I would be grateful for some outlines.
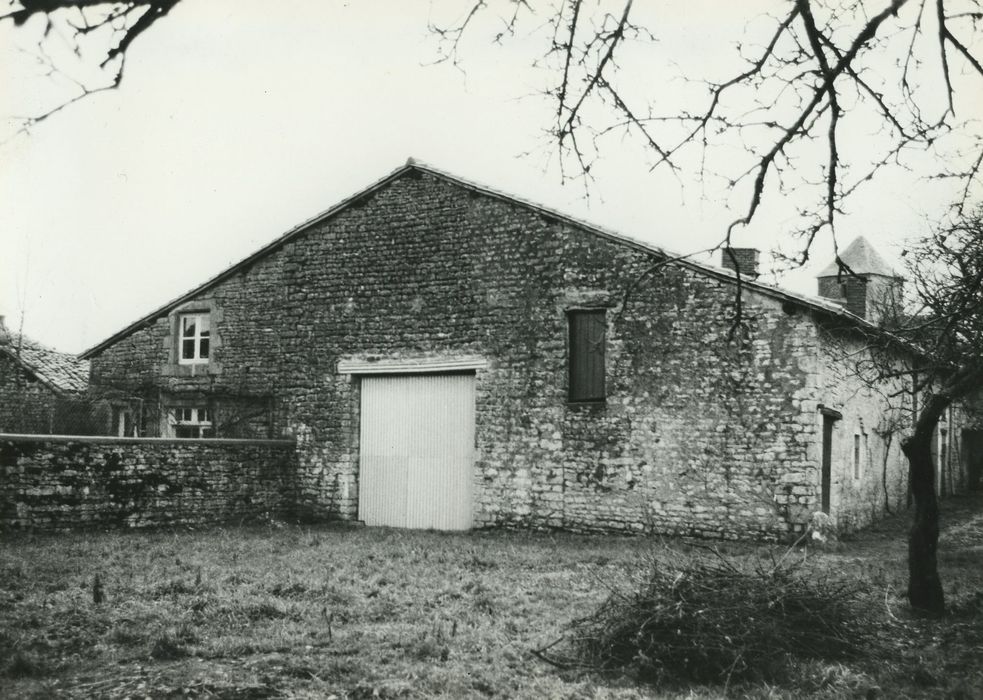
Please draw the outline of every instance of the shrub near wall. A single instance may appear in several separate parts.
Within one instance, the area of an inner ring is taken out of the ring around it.
[[[282,515],[291,509],[295,496],[295,447],[292,441],[138,439],[0,435],[0,529],[27,528],[56,529],[113,526],[140,527],[180,524],[201,524],[251,518],[265,514]]]

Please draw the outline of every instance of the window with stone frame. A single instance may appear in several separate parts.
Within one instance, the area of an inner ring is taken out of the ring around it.
[[[214,437],[214,426],[213,413],[211,409],[198,407],[182,407],[170,409],[170,424],[172,428],[174,437],[183,438],[205,438]]]
[[[604,309],[568,311],[569,343],[568,367],[569,373],[568,400],[574,403],[603,402],[606,397],[605,357],[606,353],[606,315]]]
[[[178,341],[177,355],[179,364],[203,364],[209,362],[210,352],[210,337],[211,323],[210,314],[206,312],[180,314],[177,325]]]

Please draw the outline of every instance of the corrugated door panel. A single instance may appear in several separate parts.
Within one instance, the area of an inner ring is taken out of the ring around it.
[[[406,415],[409,407],[409,397],[394,390],[388,377],[373,378],[362,381],[360,451],[359,511],[363,520],[372,525],[384,525],[399,526],[405,521],[406,500],[405,493],[407,475],[402,454],[407,440],[406,432],[409,428],[403,420],[392,420],[393,416]]]
[[[370,525],[449,530],[470,529],[472,519],[472,483],[474,452],[474,375],[404,375],[396,376],[363,377],[362,398],[359,506],[361,519]]]

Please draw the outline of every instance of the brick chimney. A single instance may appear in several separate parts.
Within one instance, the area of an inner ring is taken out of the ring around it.
[[[721,251],[721,264],[724,268],[739,272],[742,277],[753,279],[757,279],[759,275],[758,266],[760,253],[758,249],[754,248],[726,248]]]

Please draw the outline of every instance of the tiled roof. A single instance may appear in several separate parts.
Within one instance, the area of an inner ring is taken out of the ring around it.
[[[868,274],[876,274],[891,277],[899,277],[898,273],[887,264],[868,240],[862,236],[858,236],[839,256],[839,261],[835,260],[820,272],[816,277],[827,277],[840,275],[841,269],[841,264],[849,269],[855,275]]]
[[[0,350],[16,360],[28,370],[56,391],[71,392],[81,392],[87,390],[89,374],[89,362],[71,354],[54,350],[24,336],[17,336],[0,329]]]
[[[81,358],[91,358],[141,327],[167,314],[176,307],[218,284],[321,223],[374,193],[413,170],[429,174],[474,192],[524,207],[602,237],[667,258],[680,265],[723,279],[735,280],[737,276],[733,271],[690,260],[688,255],[679,256],[652,245],[573,217],[502,191],[465,179],[411,158],[407,163],[371,185],[343,200],[329,209],[296,226],[262,248],[195,288],[163,305],[110,337],[80,354]],[[740,282],[745,288],[848,319],[852,323],[870,326],[869,322],[853,314],[840,305],[825,298],[803,295],[742,277]]]

